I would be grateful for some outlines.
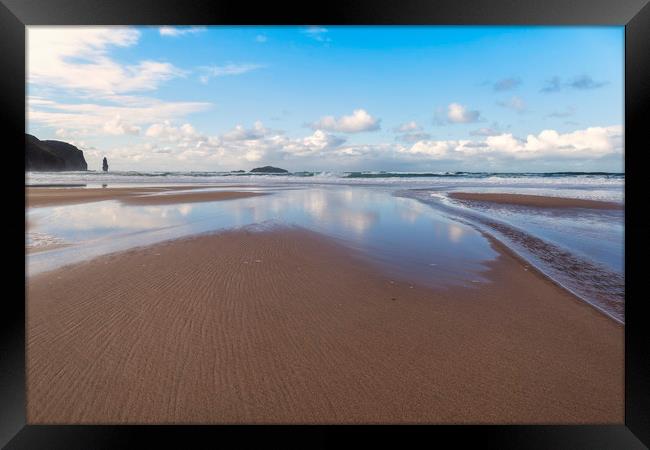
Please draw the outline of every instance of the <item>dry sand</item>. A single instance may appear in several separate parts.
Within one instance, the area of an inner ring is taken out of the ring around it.
[[[485,202],[523,206],[527,206],[551,208],[581,208],[604,209],[623,209],[623,205],[618,203],[612,202],[593,200],[542,196],[519,194],[495,193],[477,193],[453,192],[448,194],[449,197],[457,200]]]
[[[234,231],[179,240],[107,256],[30,278],[27,289],[27,417],[30,424],[81,423],[624,423],[624,328],[522,265],[506,252],[491,264],[487,273],[490,283],[437,291],[387,277],[358,259],[353,251],[310,231],[284,230],[258,232]]]
[[[204,189],[209,186],[158,187],[148,187],[103,188],[40,188],[30,187],[26,189],[27,207],[41,207],[84,203],[108,200],[119,200],[126,204],[141,205],[153,205],[187,203],[210,201],[227,200],[253,196],[263,194],[245,191],[216,191],[168,193],[172,191],[190,191],[196,189]],[[240,185],[234,186],[218,186],[230,188],[245,187]],[[162,193],[167,193],[163,195],[153,195]]]

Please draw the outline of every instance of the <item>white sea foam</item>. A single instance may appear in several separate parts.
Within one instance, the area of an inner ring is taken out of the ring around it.
[[[37,249],[57,245],[61,245],[65,244],[65,240],[59,237],[54,236],[46,233],[38,232],[27,232],[26,235],[26,248]]]
[[[622,199],[624,183],[624,174],[517,174],[465,173],[367,172],[348,172],[344,173],[326,172],[297,172],[293,174],[267,175],[237,174],[222,172],[111,172],[107,173],[88,171],[86,172],[29,172],[26,177],[27,184],[87,184],[91,185],[158,184],[174,184],[251,183],[267,185],[282,184],[335,184],[350,185],[367,184],[419,188],[425,187],[438,188],[446,186],[455,187],[496,188],[515,188],[544,189],[547,195],[568,195],[561,189],[572,191],[572,197],[591,198],[604,195],[603,191],[609,191],[608,197]],[[584,191],[578,194],[574,191]]]

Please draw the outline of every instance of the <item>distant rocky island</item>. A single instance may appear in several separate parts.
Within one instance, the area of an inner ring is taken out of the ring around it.
[[[46,140],[42,141],[32,135],[26,134],[25,149],[25,171],[87,171],[87,163],[83,155],[83,151],[68,143],[54,140]]]
[[[253,173],[289,173],[288,171],[284,169],[271,166],[263,166],[265,167],[260,167],[252,169],[250,172]]]

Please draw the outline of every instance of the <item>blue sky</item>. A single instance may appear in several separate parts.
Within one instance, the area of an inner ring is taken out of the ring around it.
[[[623,171],[623,27],[370,27],[308,26],[302,27],[28,27],[28,131],[42,139],[61,139],[82,147],[91,168],[99,168],[102,156],[107,156],[115,170],[236,170],[271,164],[294,170],[380,170]]]

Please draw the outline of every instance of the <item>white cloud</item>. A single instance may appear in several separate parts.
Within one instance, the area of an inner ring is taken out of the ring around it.
[[[166,122],[152,124],[146,131],[145,135],[149,137],[176,142],[188,138],[193,138],[198,137],[198,134],[191,124],[187,123],[179,127],[173,126],[170,121],[164,121]]]
[[[113,94],[156,89],[160,83],[175,77],[182,76],[186,73],[168,62],[144,60],[132,65],[123,65],[108,57],[109,49],[117,47],[128,47],[136,44],[141,34],[137,30],[121,27],[49,27],[29,26],[27,30],[28,81],[33,84],[65,89],[86,91],[95,94]]]
[[[411,133],[406,133],[396,136],[395,140],[408,143],[412,143],[424,140],[428,140],[432,137],[430,134],[422,132],[413,132]]]
[[[397,127],[395,129],[396,132],[406,132],[421,131],[422,127],[415,121],[410,121],[405,123],[401,124]]]
[[[258,34],[255,39],[257,43],[263,43],[267,42],[268,38],[266,35]]]
[[[422,127],[415,121],[408,121],[410,122],[403,123],[398,126],[394,128],[394,132],[402,133],[395,137],[395,140],[398,141],[408,143],[412,143],[424,140],[427,140],[431,138],[430,134],[422,132]]]
[[[206,27],[180,27],[164,26],[159,28],[159,32],[161,36],[176,37],[188,34],[194,34],[206,31]]]
[[[322,130],[316,130],[313,134],[302,139],[287,142],[284,144],[283,151],[295,156],[304,156],[318,154],[336,149],[347,140],[341,137],[329,134]]]
[[[561,134],[554,130],[544,130],[536,136],[529,134],[523,147],[523,152],[536,156],[542,155],[547,156],[576,157],[597,157],[609,154],[622,152],[622,142],[623,130],[621,126],[611,126],[607,127],[593,127],[568,133]]]
[[[137,126],[132,125],[122,119],[118,113],[115,117],[104,124],[103,129],[107,134],[118,135],[130,134],[131,135],[139,135],[141,128]]]
[[[331,42],[331,39],[326,34],[330,31],[326,28],[321,26],[308,26],[303,32],[310,37],[315,40],[321,42]]]
[[[279,164],[286,159],[296,159],[304,160],[310,157],[323,158],[350,155],[351,151],[337,153],[346,139],[318,129],[309,136],[298,138],[289,138],[281,131],[268,129],[258,120],[251,129],[239,126],[220,135],[208,136],[200,133],[190,124],[176,125],[169,121],[152,124],[143,134],[148,141],[146,146],[141,143],[128,147],[120,147],[109,152],[114,162],[124,165],[136,163],[170,168],[175,160],[186,166],[205,169],[206,165],[217,165],[224,169],[243,166],[248,168],[248,163],[263,161],[267,163],[275,162]]]
[[[42,125],[58,129],[56,134],[60,136],[67,135],[134,134],[142,126],[174,119],[196,112],[208,109],[212,104],[199,102],[166,102],[154,99],[142,97],[116,97],[106,97],[107,104],[89,103],[60,103],[52,101],[43,106],[38,100],[34,105],[30,96],[27,100],[28,107],[27,116],[28,123]]]
[[[418,141],[409,148],[400,149],[402,153],[414,154],[416,155],[425,156],[434,159],[453,159],[452,152],[462,145],[461,141]]]
[[[505,133],[480,139],[442,140],[423,139],[413,143],[346,144],[346,139],[318,129],[306,137],[290,138],[282,132],[267,129],[259,121],[250,129],[238,127],[221,135],[207,136],[200,133],[191,124],[177,125],[170,122],[153,124],[143,133],[148,142],[104,151],[115,168],[132,168],[136,165],[166,169],[182,167],[200,170],[229,170],[237,168],[250,168],[255,164],[269,164],[285,166],[290,160],[296,170],[319,168],[330,170],[336,167],[347,170],[354,166],[368,169],[374,162],[389,164],[393,168],[407,165],[424,167],[433,162],[437,168],[445,165],[455,171],[467,167],[515,167],[518,160],[527,167],[535,163],[546,164],[553,161],[564,166],[569,162],[581,162],[623,155],[622,126],[593,127],[566,133],[548,130],[521,138]],[[97,154],[97,164],[101,163],[101,155]]]
[[[264,67],[263,65],[255,64],[228,64],[223,66],[211,66],[207,68],[207,70],[211,76],[218,76],[237,75],[246,73]]]
[[[363,109],[358,109],[353,111],[352,115],[344,116],[337,118],[333,116],[326,116],[311,125],[313,129],[317,130],[317,129],[329,131],[349,133],[354,133],[379,130],[380,126],[380,120],[371,116],[368,112]]]
[[[263,122],[257,121],[251,129],[247,129],[241,125],[238,125],[233,129],[223,134],[223,139],[229,141],[235,141],[254,140],[262,138],[268,134],[271,131],[264,127]]]
[[[463,161],[470,157],[495,157],[521,159],[539,159],[546,158],[569,159],[600,158],[604,156],[615,154],[622,154],[622,135],[623,131],[621,126],[611,126],[607,127],[593,127],[568,133],[560,133],[554,130],[545,130],[536,135],[529,135],[524,139],[518,139],[509,133],[486,137],[485,141],[456,140],[434,141],[420,141],[414,144],[409,148],[402,148],[401,153],[424,156],[432,159],[443,160],[456,160]]]
[[[203,70],[204,74],[199,77],[200,81],[204,84],[208,82],[210,78],[215,77],[239,75],[263,68],[266,66],[259,64],[234,64],[230,63],[222,66],[214,65],[200,68]]]
[[[90,134],[90,130],[71,130],[60,128],[55,131],[56,136],[62,139],[75,139],[81,136]]]
[[[332,149],[337,147],[344,143],[346,139],[341,137],[329,134],[321,130],[316,130],[312,135],[307,137],[303,139],[303,144],[310,148],[314,148],[320,150]]]
[[[55,102],[41,97],[35,96],[31,96],[30,95],[29,100],[30,105],[35,106],[44,106],[51,105],[55,104]]]
[[[465,106],[458,103],[450,103],[447,108],[447,118],[449,122],[454,123],[468,123],[477,122],[480,118],[480,112],[475,110],[468,110]]]

